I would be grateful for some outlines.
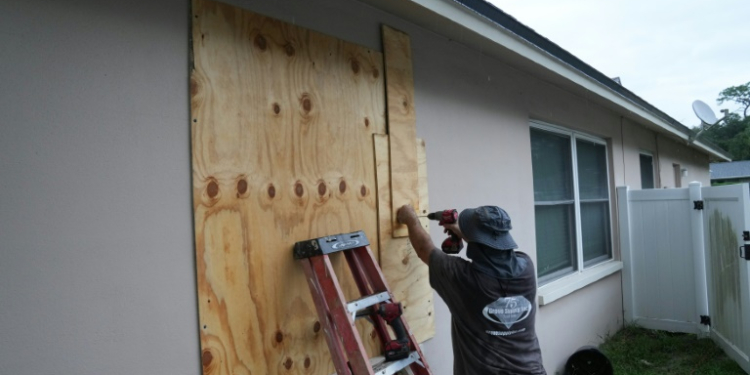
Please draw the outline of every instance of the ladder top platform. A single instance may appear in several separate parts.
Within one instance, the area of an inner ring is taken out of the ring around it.
[[[345,233],[322,237],[298,242],[294,245],[293,254],[295,259],[299,260],[321,255],[328,254],[370,245],[369,241],[363,231],[356,231],[349,233]]]

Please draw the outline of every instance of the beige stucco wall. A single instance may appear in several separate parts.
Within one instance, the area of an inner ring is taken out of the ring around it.
[[[676,178],[678,178],[680,187],[686,188],[691,181],[699,181],[704,186],[710,186],[710,173],[708,168],[709,160],[707,155],[695,152],[684,143],[663,137],[664,136],[657,136],[657,145],[659,152],[659,168],[662,188],[672,188],[677,187],[677,183]],[[675,176],[674,169],[675,164],[679,165],[680,169],[687,169],[687,175],[683,175]]]
[[[0,262],[0,300],[0,319],[6,328],[0,338],[0,367],[11,373],[161,373],[200,374],[198,342],[190,178],[188,95],[188,0],[157,1],[137,0],[124,3],[83,0],[63,6],[54,2],[31,0],[22,3],[0,3],[0,45],[13,53],[0,60],[0,73],[9,90],[0,90],[0,110],[4,115],[0,145],[0,167],[5,195],[0,202],[0,242],[4,261]],[[380,50],[380,24],[388,24],[411,34],[415,77],[418,136],[426,140],[431,208],[436,209],[496,204],[505,208],[513,218],[513,234],[520,247],[535,259],[534,207],[528,120],[535,119],[586,132],[609,141],[612,198],[616,185],[640,186],[638,151],[644,149],[654,152],[659,163],[661,186],[673,186],[672,163],[679,163],[689,169],[688,182],[697,179],[708,185],[708,157],[635,124],[581,96],[575,95],[462,45],[359,2],[342,0],[288,1],[236,0],[234,4]],[[578,346],[598,343],[622,325],[621,276],[619,272],[539,309],[538,330],[547,369],[553,375]],[[436,375],[450,374],[452,362],[449,313],[436,295],[437,335],[423,346]],[[445,236],[436,225],[431,232],[437,243]],[[616,255],[618,232],[613,228]]]

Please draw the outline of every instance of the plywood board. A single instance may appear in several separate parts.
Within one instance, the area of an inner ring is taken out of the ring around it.
[[[433,292],[429,284],[428,273],[428,268],[419,258],[407,238],[392,236],[393,228],[391,218],[391,195],[389,187],[391,185],[389,169],[390,162],[389,145],[389,136],[383,135],[374,135],[374,142],[377,173],[379,222],[380,262],[384,274],[395,297],[404,307],[405,317],[411,331],[420,343],[435,335]],[[416,140],[418,145],[418,157],[420,168],[420,201],[424,203],[424,210],[428,210],[427,203],[427,189],[426,156],[423,140]],[[421,223],[429,230],[428,221],[424,217]]]
[[[422,139],[417,139],[417,151],[418,171],[419,203],[419,209],[418,214],[420,218],[422,225],[429,234],[429,220],[426,216],[429,212],[428,180],[427,175],[427,167],[426,142]]]
[[[373,240],[378,239],[375,163],[372,147],[372,134],[385,132],[385,109],[382,53],[213,1],[194,0],[192,10],[192,38],[191,105],[193,190],[201,349],[204,374],[247,374],[332,373],[334,369],[302,269],[291,257],[294,242],[331,234],[362,230]],[[360,325],[366,347],[372,352],[379,351],[371,326],[364,321]],[[348,299],[356,296],[356,288],[349,278],[341,278]],[[343,256],[331,258],[339,274],[346,268]]]
[[[407,34],[383,25],[382,32],[385,61],[388,133],[390,137],[390,165],[392,200],[392,221],[394,237],[406,237],[408,233],[405,226],[397,222],[395,214],[398,208],[409,203],[419,210],[417,156],[416,148],[414,142],[416,138],[416,121],[414,101],[413,69],[412,65],[410,40]]]

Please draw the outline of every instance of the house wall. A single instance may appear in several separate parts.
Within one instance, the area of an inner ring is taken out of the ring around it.
[[[655,188],[660,186],[660,178],[658,158],[659,154],[657,147],[657,134],[629,120],[622,118],[623,124],[622,140],[623,144],[633,145],[634,146],[624,148],[624,154],[623,158],[627,160],[638,160],[641,152],[647,152],[653,156],[654,164],[653,164],[655,179],[654,184]],[[617,186],[624,185],[626,180],[632,189],[640,189],[641,185],[640,165],[637,165],[630,168],[623,167],[623,178],[617,182]]]
[[[5,90],[0,90],[0,113],[4,114],[0,144],[0,182],[5,195],[0,201],[0,301],[0,320],[6,326],[0,338],[0,369],[17,374],[97,373],[117,374],[150,373],[200,374],[191,193],[188,73],[188,0],[109,2],[85,0],[58,2],[31,0],[0,3],[0,43],[8,53],[0,64]],[[606,139],[609,145],[613,211],[615,185],[640,186],[638,151],[643,148],[657,152],[662,186],[673,186],[672,163],[680,163],[689,169],[688,180],[699,179],[708,186],[708,158],[651,131],[635,127],[615,113],[464,46],[358,2],[335,0],[252,1],[233,1],[242,7],[380,50],[380,24],[385,23],[410,34],[413,53],[418,137],[426,139],[431,207],[435,209],[496,204],[505,208],[513,218],[513,234],[521,249],[536,259],[529,126],[529,118],[577,129]],[[539,309],[538,332],[548,373],[559,372],[568,356],[579,346],[599,343],[622,325],[621,276],[619,272]],[[437,334],[423,348],[436,374],[451,374],[450,315],[436,295]],[[439,242],[445,235],[434,225],[431,234]]]
[[[192,219],[188,83],[188,8],[185,0],[106,2],[93,0],[55,1],[0,1],[0,74],[4,86],[0,93],[0,189],[0,324],[0,372],[7,374],[194,374],[200,373]]]
[[[661,188],[673,188],[677,186],[676,180],[678,177],[682,188],[686,188],[690,182],[695,181],[701,182],[702,186],[710,186],[709,156],[707,155],[693,151],[687,145],[665,137],[661,135],[657,137],[657,146],[659,150],[659,164],[661,184]],[[675,176],[674,169],[675,164],[679,165],[681,169],[687,169],[687,176]]]

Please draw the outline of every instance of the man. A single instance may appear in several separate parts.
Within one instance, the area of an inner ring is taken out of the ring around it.
[[[461,211],[457,224],[446,224],[445,228],[453,232],[467,242],[467,256],[471,261],[447,255],[436,248],[429,235],[420,225],[417,215],[411,206],[405,205],[397,211],[397,220],[407,226],[410,240],[420,259],[428,265],[430,284],[447,304],[452,316],[452,338],[454,357],[454,375],[494,374],[499,375],[546,375],[535,330],[535,317],[536,281],[534,264],[527,255],[513,250],[518,247],[509,233],[511,226],[510,218],[504,210],[495,206],[485,206]]]

